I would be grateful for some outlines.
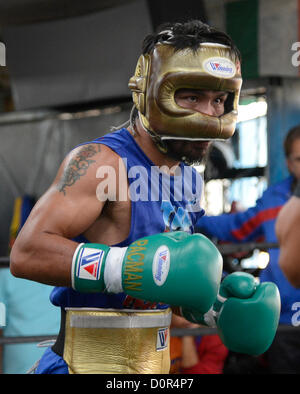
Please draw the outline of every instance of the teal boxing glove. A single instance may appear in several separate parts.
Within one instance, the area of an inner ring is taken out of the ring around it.
[[[253,276],[249,274],[241,272],[237,272],[227,276],[221,283],[218,296],[212,307],[206,314],[202,314],[195,310],[182,308],[182,315],[188,320],[196,323],[203,324],[213,327],[217,326],[219,335],[222,341],[227,348],[235,352],[253,355],[258,355],[264,353],[270,346],[274,338],[278,325],[281,305],[279,292],[277,286],[271,282],[266,282],[258,284]]]
[[[111,247],[99,244],[80,244],[74,253],[72,265],[72,287],[79,292],[98,292],[117,293],[124,292],[133,297],[153,302],[162,302],[173,306],[192,307],[204,313],[210,309],[217,295],[222,273],[222,257],[215,245],[207,238],[200,234],[189,234],[185,232],[180,231],[152,235],[138,240],[125,248]]]

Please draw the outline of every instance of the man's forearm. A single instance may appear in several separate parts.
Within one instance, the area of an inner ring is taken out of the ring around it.
[[[71,270],[72,258],[78,243],[64,238],[56,234],[47,233],[43,233],[27,242],[22,238],[16,241],[13,247],[10,258],[10,267],[11,273],[15,276],[55,286],[71,286]]]

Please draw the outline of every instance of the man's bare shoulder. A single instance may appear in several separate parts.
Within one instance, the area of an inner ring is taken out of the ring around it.
[[[58,172],[55,182],[54,182],[59,192],[63,193],[65,195],[72,188],[76,188],[80,185],[85,186],[89,185],[93,189],[93,184],[97,182],[96,175],[98,169],[102,166],[109,166],[116,168],[118,164],[119,156],[112,150],[104,144],[94,143],[88,143],[77,147],[68,154],[64,160]]]

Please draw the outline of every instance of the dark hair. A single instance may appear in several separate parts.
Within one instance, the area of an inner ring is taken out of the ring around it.
[[[157,43],[161,43],[165,42],[174,46],[175,50],[180,50],[186,48],[190,48],[194,50],[198,49],[201,43],[206,42],[212,42],[230,46],[233,51],[239,60],[241,61],[241,55],[230,36],[225,33],[198,20],[193,20],[181,23],[178,22],[174,23],[166,23],[159,26],[156,33],[146,36],[142,45],[142,50],[143,54],[151,53]]]
[[[300,139],[300,125],[297,125],[289,130],[284,140],[284,151],[286,158],[288,158],[292,150],[292,146],[295,140]]]

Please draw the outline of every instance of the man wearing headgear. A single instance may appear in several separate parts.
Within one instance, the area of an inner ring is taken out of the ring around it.
[[[139,116],[142,126],[157,140],[164,141],[177,139],[190,141],[218,139],[227,139],[234,133],[237,116],[237,108],[242,82],[239,54],[233,47],[225,44],[227,40],[223,36],[223,43],[207,41],[205,35],[199,37],[199,32],[194,35],[190,34],[176,36],[176,25],[173,30],[168,28],[160,33],[156,44],[151,52],[143,54],[138,61],[135,76],[130,79],[129,86],[133,92],[133,100],[139,112]],[[200,112],[195,108],[184,108],[177,102],[181,91],[215,92],[214,100],[219,100],[220,109],[216,106],[211,114],[204,109]],[[180,39],[185,40],[188,47],[184,47]]]
[[[54,346],[46,351],[37,368],[37,373],[168,373],[170,364],[169,353],[169,328],[172,310],[191,321],[217,327],[222,341],[232,350],[258,355],[269,347],[277,328],[280,305],[277,287],[270,282],[259,286],[250,274],[233,274],[220,284],[222,273],[222,258],[214,244],[201,234],[195,234],[194,226],[204,212],[200,205],[203,178],[190,165],[204,159],[211,139],[228,139],[234,133],[241,82],[240,54],[228,36],[198,21],[164,25],[158,32],[145,38],[134,76],[129,81],[134,103],[129,126],[77,147],[64,160],[53,183],[34,208],[16,242],[11,255],[11,270],[14,275],[57,286],[51,296],[52,303],[60,307],[62,315],[60,332]]]

